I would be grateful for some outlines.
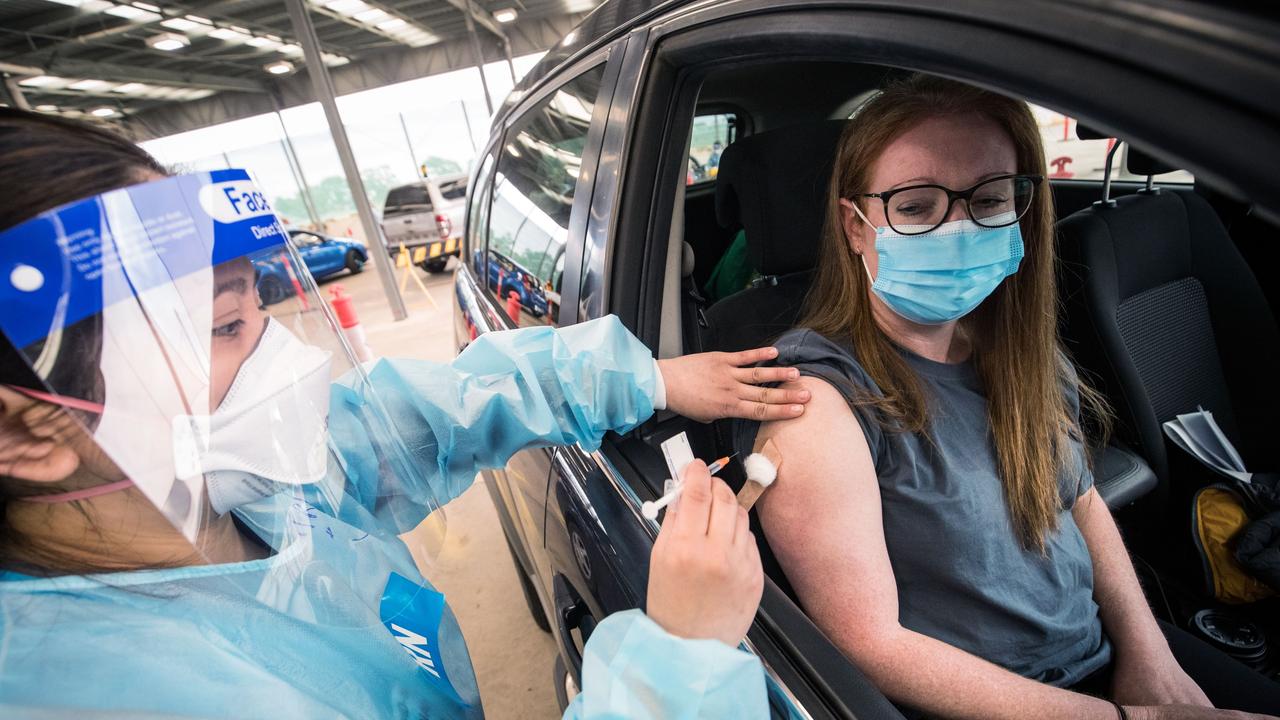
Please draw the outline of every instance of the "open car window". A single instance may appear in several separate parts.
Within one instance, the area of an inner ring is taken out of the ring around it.
[[[686,185],[713,181],[718,173],[720,158],[725,148],[737,139],[740,122],[735,113],[715,113],[695,116],[693,123],[688,152],[688,171],[686,177]]]
[[[1080,140],[1076,134],[1077,120],[1061,113],[1032,104],[1031,108],[1039,125],[1046,156],[1049,179],[1103,181],[1106,157],[1115,139]],[[1145,177],[1127,172],[1124,161],[1127,148],[1122,147],[1117,153],[1113,161],[1111,179],[1125,181],[1145,181]],[[1191,173],[1180,170],[1155,176],[1159,182],[1191,184],[1195,181]]]

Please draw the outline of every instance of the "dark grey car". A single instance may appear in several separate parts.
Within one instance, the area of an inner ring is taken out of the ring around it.
[[[1042,120],[1055,177],[1049,178],[1059,218],[1105,211],[1101,157],[1144,175],[1176,169],[1184,174],[1109,184],[1109,196],[1209,208],[1238,262],[1234,283],[1260,289],[1245,299],[1210,296],[1215,335],[1184,339],[1225,357],[1222,383],[1258,433],[1275,431],[1275,382],[1252,361],[1238,361],[1238,332],[1221,323],[1244,304],[1273,318],[1280,286],[1270,257],[1280,206],[1280,33],[1275,22],[1242,8],[1183,1],[1088,2],[933,0],[906,2],[717,0],[646,3],[608,0],[539,63],[501,107],[471,183],[462,267],[455,278],[458,349],[482,332],[545,323],[564,326],[613,312],[660,356],[764,344],[795,322],[817,255],[824,195],[836,130],[860,100],[893,74],[918,70],[971,82],[1031,101]],[[535,619],[553,633],[561,653],[554,683],[571,693],[581,668],[581,647],[599,618],[644,603],[648,557],[657,526],[641,517],[640,502],[658,497],[666,471],[657,443],[686,430],[699,457],[713,458],[733,449],[728,429],[662,413],[628,436],[609,436],[597,453],[574,447],[522,452],[488,482]],[[1189,610],[1214,605],[1194,588],[1200,568],[1180,552],[1186,538],[1186,471],[1172,466],[1147,414],[1136,411],[1125,388],[1148,381],[1138,369],[1125,369],[1102,385],[1122,414],[1116,442],[1100,450],[1095,475],[1139,556],[1160,615],[1186,626]],[[769,580],[746,646],[765,662],[776,717],[898,718],[899,710],[807,619],[757,524]],[[1110,345],[1126,353],[1125,337],[1088,321],[1102,302],[1120,302],[1144,288],[1137,279],[1110,301],[1081,278],[1101,268],[1086,237],[1064,275],[1065,337],[1083,366],[1105,372]],[[749,288],[713,301],[708,290],[713,269],[742,232],[755,279]],[[497,296],[509,268],[520,268],[520,281],[554,294],[556,310],[539,319]],[[1122,140],[1079,151],[1077,120]],[[690,157],[706,157],[714,141],[718,173],[690,172]],[[1280,639],[1274,620],[1243,608],[1240,615]],[[1245,413],[1250,393],[1271,400],[1270,415]],[[1275,336],[1261,333],[1255,351],[1273,360]],[[1175,369],[1151,381],[1179,387],[1185,372]],[[1177,354],[1163,349],[1143,367],[1165,367]],[[732,137],[690,131],[693,127],[734,128]],[[1192,263],[1169,270],[1175,276],[1202,271]],[[1157,251],[1147,265],[1175,262]],[[741,482],[736,465],[726,478]]]

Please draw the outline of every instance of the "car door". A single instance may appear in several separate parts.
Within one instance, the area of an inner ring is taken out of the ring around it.
[[[534,94],[511,115],[493,154],[483,159],[468,219],[468,262],[458,273],[457,287],[461,324],[455,334],[469,339],[491,330],[559,324],[562,318],[549,313],[543,288],[557,280],[554,276],[569,248],[579,243],[590,196],[590,173],[582,172],[594,160],[610,92],[609,49],[605,49],[560,76],[546,88]],[[544,533],[548,486],[556,453],[550,449],[534,449],[517,453],[503,470],[488,473],[509,538],[514,532],[520,542],[515,554],[533,577],[544,608],[552,608],[558,572],[546,554]],[[562,647],[574,648],[573,638],[555,632]]]

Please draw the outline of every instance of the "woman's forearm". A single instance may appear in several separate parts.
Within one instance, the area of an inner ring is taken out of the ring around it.
[[[879,639],[860,642],[859,647],[844,649],[886,694],[896,702],[942,717],[970,720],[1022,720],[1031,717],[1041,720],[1115,720],[1116,711],[1110,702],[1058,688],[1025,678],[939,640],[905,629],[898,629]]]
[[[1141,662],[1164,658],[1169,652],[1168,645],[1147,603],[1132,563],[1115,523],[1101,496],[1093,488],[1078,500],[1073,513],[1090,553],[1094,574],[1094,596],[1105,631],[1115,647],[1118,662]]]

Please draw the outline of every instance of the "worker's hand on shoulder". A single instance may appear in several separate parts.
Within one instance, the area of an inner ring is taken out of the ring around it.
[[[673,507],[669,508],[651,555],[648,591],[647,615],[669,633],[684,638],[714,638],[734,647],[740,642],[751,624],[762,595],[763,575],[755,538],[749,527],[747,512],[740,507],[732,490],[721,480],[711,477],[704,462],[696,461],[686,468],[681,498]]]
[[[761,388],[760,384],[784,382],[798,378],[798,370],[782,367],[752,367],[758,363],[777,358],[777,349],[767,347],[733,353],[709,352],[658,361],[666,391],[668,409],[679,414],[702,422],[731,417],[764,420],[778,420],[800,416],[809,398],[808,391]]]

